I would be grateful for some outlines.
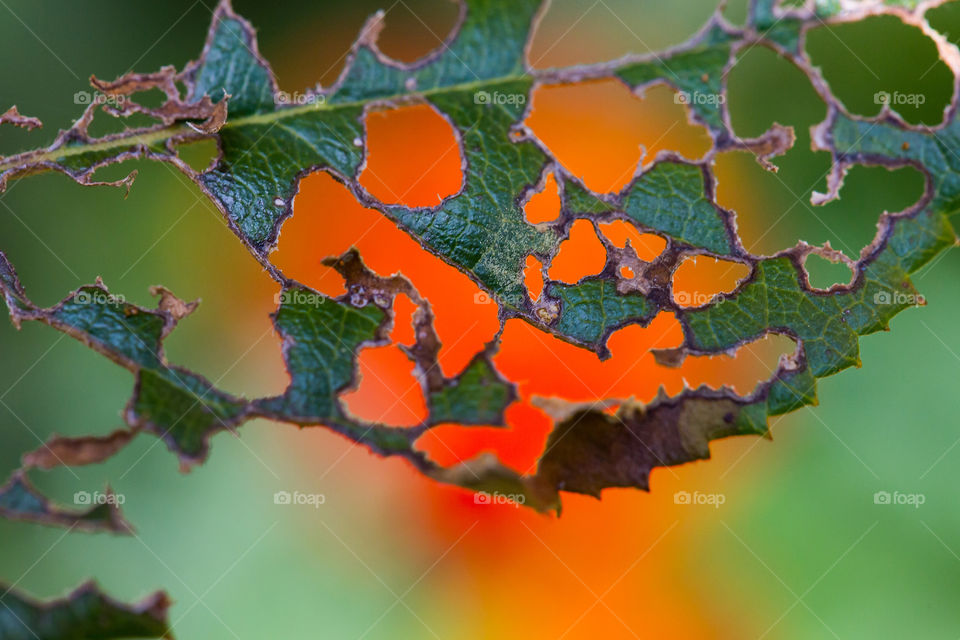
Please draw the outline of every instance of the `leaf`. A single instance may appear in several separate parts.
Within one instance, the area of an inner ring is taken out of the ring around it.
[[[196,303],[185,303],[163,288],[154,288],[153,293],[161,297],[157,309],[147,309],[127,303],[122,295],[113,295],[101,282],[80,288],[49,309],[38,308],[27,298],[12,266],[4,255],[0,252],[0,287],[8,303],[14,323],[18,327],[24,321],[38,321],[51,326],[79,340],[134,373],[137,379],[135,392],[125,414],[128,424],[161,437],[181,456],[185,464],[202,460],[206,456],[208,438],[214,432],[230,428],[243,419],[246,406],[244,402],[215,389],[204,378],[167,364],[162,349],[162,341],[178,322],[196,308]]]
[[[593,410],[580,410],[561,421],[551,434],[538,468],[537,481],[551,487],[561,487],[565,490],[599,497],[602,489],[610,487],[628,487],[649,488],[649,474],[654,467],[671,465],[709,457],[709,440],[740,434],[766,434],[766,415],[755,406],[739,403],[721,395],[711,397],[701,394],[683,396],[676,400],[661,399],[649,408],[625,404],[613,415]],[[609,465],[611,459],[621,460],[621,464]]]
[[[0,259],[0,283],[14,322],[38,320],[84,342],[133,372],[137,383],[125,416],[129,427],[162,437],[186,467],[206,459],[210,437],[255,417],[330,428],[380,454],[402,456],[427,477],[475,490],[505,492],[540,510],[559,509],[559,490],[599,495],[605,487],[648,487],[651,469],[709,457],[710,440],[741,434],[767,435],[767,418],[817,402],[816,379],[859,364],[859,336],[886,329],[893,315],[921,300],[909,276],[957,241],[948,217],[960,204],[956,95],[942,128],[914,129],[886,107],[876,119],[848,115],[799,45],[810,28],[886,13],[915,24],[934,3],[877,3],[862,7],[826,1],[791,8],[771,0],[753,1],[746,27],[732,27],[716,12],[693,38],[678,47],[601,64],[552,69],[532,69],[524,58],[531,31],[544,8],[537,0],[464,0],[456,27],[440,49],[409,65],[390,60],[376,46],[384,13],[367,21],[337,82],[289,105],[257,48],[254,29],[224,1],[218,5],[202,55],[179,73],[170,68],[93,84],[102,92],[127,97],[123,110],[104,105],[108,115],[147,114],[156,125],[94,139],[87,131],[99,105],[92,105],[50,147],[0,159],[0,189],[15,178],[53,169],[87,185],[100,167],[138,157],[171,163],[194,181],[219,209],[251,253],[283,288],[273,317],[291,382],[280,396],[247,400],[222,391],[197,374],[167,363],[161,342],[195,308],[162,289],[156,310],[127,305],[99,283],[78,289],[49,310],[30,303],[6,258]],[[444,469],[413,445],[424,433],[441,423],[502,426],[506,408],[519,397],[515,382],[504,379],[494,365],[500,333],[456,376],[444,377],[437,365],[440,346],[429,301],[401,273],[385,277],[368,270],[356,250],[325,261],[344,277],[348,293],[334,300],[289,279],[270,258],[303,176],[324,170],[348,188],[364,206],[376,208],[430,252],[469,277],[499,304],[501,324],[514,317],[605,358],[610,333],[631,324],[648,325],[659,312],[673,313],[684,329],[681,346],[656,353],[659,362],[676,367],[687,356],[725,354],[772,332],[792,337],[798,349],[747,396],[728,389],[687,389],[673,399],[662,394],[647,406],[611,398],[617,412],[550,401],[551,412],[563,407],[534,475],[522,475],[487,456]],[[795,143],[792,129],[777,124],[755,139],[739,139],[729,127],[725,78],[741,49],[769,46],[804,72],[827,105],[827,118],[813,130],[813,145],[833,156],[827,194],[817,195],[815,205],[839,196],[843,175],[851,165],[914,166],[929,180],[926,194],[915,206],[880,218],[877,236],[852,265],[853,284],[815,291],[802,265],[810,252],[834,259],[833,249],[799,244],[774,256],[752,256],[738,238],[734,214],[716,204],[713,162],[719,152],[749,150],[765,169]],[[570,84],[597,78],[613,78],[638,93],[660,82],[674,88],[693,122],[705,125],[713,147],[697,162],[668,151],[648,159],[620,193],[596,193],[568,171],[525,123],[534,89],[546,84]],[[366,159],[364,117],[369,110],[424,103],[451,124],[463,161],[463,187],[434,207],[416,208],[379,202],[358,183]],[[339,396],[357,385],[357,354],[362,348],[388,344],[394,298],[402,293],[414,302],[415,343],[402,347],[415,366],[429,415],[411,429],[368,423],[347,412]],[[662,254],[649,263],[611,246],[602,272],[573,284],[547,280],[537,302],[528,296],[522,269],[532,254],[548,269],[576,219],[599,223],[622,219],[667,240]],[[684,259],[702,254],[749,265],[751,275],[729,295],[694,309],[674,303],[673,275]],[[561,214],[555,223],[529,224],[522,209],[548,173],[555,175],[561,196]],[[126,436],[116,439],[53,441],[49,450],[69,452],[69,463],[98,461],[120,449]],[[214,139],[221,153],[211,167],[199,173],[175,156],[178,143]],[[134,97],[147,88],[160,88],[167,100],[158,108],[141,107]],[[935,34],[948,66],[960,74],[960,51]],[[36,123],[9,110],[6,121],[32,126]],[[639,272],[629,282],[619,275],[620,262]],[[27,462],[46,467],[55,462],[37,452]],[[115,184],[129,188],[133,175]]]
[[[48,470],[61,465],[76,466],[99,463],[111,457],[127,445],[139,432],[134,429],[119,429],[105,437],[87,436],[73,438],[55,436],[49,439],[39,448],[23,455],[23,468],[38,468]]]
[[[30,482],[23,471],[17,471],[0,489],[0,515],[9,519],[63,527],[90,532],[106,531],[123,534],[132,534],[132,527],[121,515],[113,494],[109,489],[103,494],[104,500],[96,503],[88,509],[78,510],[68,510],[55,506],[42,496]],[[90,503],[90,494],[84,492],[87,499],[81,502]]]
[[[484,354],[478,354],[457,378],[445,382],[430,395],[428,404],[432,423],[452,423],[485,425],[490,424],[499,425],[504,423],[503,411],[516,397],[515,391],[511,385],[502,379]]]
[[[170,603],[165,593],[157,592],[135,605],[121,604],[103,594],[94,582],[87,582],[62,599],[40,603],[5,587],[0,598],[0,636],[7,640],[106,640],[128,638],[172,638],[167,620]]]
[[[582,212],[601,216],[608,211],[621,211],[642,226],[668,235],[678,242],[706,249],[718,255],[728,255],[734,252],[736,235],[731,233],[732,215],[711,202],[706,180],[710,180],[707,168],[681,162],[662,161],[658,163],[627,187],[623,196],[608,203],[575,201],[578,207],[588,207]],[[578,198],[590,197],[587,193]]]
[[[548,296],[561,300],[561,313],[555,327],[565,335],[585,344],[593,346],[602,355],[607,355],[608,351],[605,346],[606,338],[615,330],[629,323],[648,324],[660,308],[643,295],[633,293],[619,296],[614,284],[608,280],[588,279],[575,285],[551,284],[547,290]]]

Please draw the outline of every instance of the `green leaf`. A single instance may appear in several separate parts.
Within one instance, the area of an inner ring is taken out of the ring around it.
[[[619,296],[614,284],[606,280],[589,279],[575,285],[550,284],[546,295],[560,299],[560,316],[555,327],[560,333],[595,349],[603,356],[609,354],[604,344],[611,333],[629,323],[647,324],[659,310],[657,306],[642,295],[634,293]]]
[[[92,505],[85,509],[68,510],[54,505],[31,484],[23,471],[17,471],[0,489],[0,516],[10,519],[91,532],[105,531],[122,534],[132,534],[132,527],[121,515],[115,495],[109,489],[104,493],[78,492],[75,496],[75,502],[82,505]],[[103,500],[94,500],[96,496]]]
[[[722,110],[724,99],[722,78],[731,56],[731,46],[737,38],[720,26],[711,24],[684,49],[671,55],[654,55],[651,60],[625,65],[616,71],[616,75],[632,87],[640,87],[658,82],[665,82],[680,91],[678,100],[691,105],[693,113],[712,130],[719,132],[724,129]]]
[[[121,604],[103,594],[93,582],[87,582],[62,599],[40,602],[1,586],[4,594],[0,598],[0,636],[6,640],[106,640],[130,638],[172,638],[167,620],[170,603],[165,593],[157,592],[135,605]]]
[[[459,376],[445,384],[429,396],[430,419],[434,423],[453,423],[483,425],[498,425],[503,423],[503,412],[505,407],[512,402],[516,395],[513,387],[502,379],[484,355],[478,355]]]
[[[94,86],[130,101],[132,108],[159,121],[153,126],[98,138],[88,132],[96,104],[48,148],[0,159],[0,190],[12,179],[54,169],[91,185],[95,169],[137,156],[172,163],[202,188],[255,258],[283,288],[274,320],[291,383],[282,395],[248,400],[218,389],[202,376],[166,362],[161,342],[193,308],[162,289],[157,309],[138,308],[109,293],[102,283],[82,287],[48,310],[29,301],[9,263],[0,255],[0,286],[15,324],[34,319],[69,334],[131,370],[137,386],[124,416],[131,427],[163,438],[186,466],[206,459],[210,436],[256,417],[329,428],[383,455],[399,455],[428,477],[476,490],[508,492],[537,510],[558,509],[561,489],[597,495],[607,486],[648,487],[650,469],[708,457],[710,439],[766,432],[767,418],[817,402],[816,379],[859,364],[859,336],[887,328],[893,315],[922,301],[909,276],[957,241],[948,217],[960,208],[960,166],[955,104],[941,129],[914,129],[886,110],[870,121],[849,116],[820,79],[799,44],[809,29],[895,10],[820,2],[814,7],[787,7],[771,0],[753,2],[747,27],[733,28],[716,13],[690,41],[670,50],[630,56],[608,63],[557,69],[532,69],[524,57],[540,5],[536,0],[465,0],[457,26],[441,48],[411,65],[389,60],[376,45],[384,14],[368,20],[338,81],[289,105],[259,52],[253,28],[221,1],[200,57],[179,74],[167,67],[155,74],[132,74]],[[675,313],[685,334],[675,356],[723,354],[770,333],[787,334],[797,342],[798,351],[746,397],[726,388],[686,390],[675,398],[661,396],[645,407],[623,402],[616,415],[575,405],[559,416],[535,475],[522,475],[487,457],[443,469],[413,445],[438,423],[502,425],[505,408],[518,397],[515,382],[504,379],[493,365],[501,334],[477,353],[465,370],[449,377],[438,372],[439,343],[430,304],[402,274],[382,276],[368,270],[355,250],[326,262],[343,274],[349,294],[335,300],[293,282],[270,259],[302,177],[317,170],[327,171],[446,264],[466,274],[498,303],[502,323],[514,317],[606,358],[610,333],[631,324],[648,325],[658,312]],[[793,130],[776,125],[757,139],[741,140],[729,129],[724,80],[740,50],[759,45],[771,47],[807,74],[828,103],[827,119],[814,129],[813,143],[833,157],[828,191],[817,203],[838,196],[843,174],[853,164],[917,167],[931,184],[922,201],[906,211],[881,217],[876,241],[853,262],[854,282],[822,291],[811,288],[802,264],[811,252],[829,255],[829,249],[799,245],[771,257],[751,256],[738,237],[733,213],[716,205],[713,161],[719,152],[749,150],[763,167],[793,144]],[[545,84],[569,84],[611,77],[638,93],[659,82],[672,86],[693,119],[705,125],[714,145],[699,162],[662,152],[618,194],[595,193],[572,175],[525,123],[534,90]],[[378,202],[358,181],[367,156],[364,119],[368,110],[426,103],[451,125],[464,163],[463,186],[434,207],[416,208]],[[415,427],[399,428],[362,421],[343,408],[340,395],[356,386],[359,349],[388,344],[394,297],[404,293],[415,303],[415,344],[403,347],[417,373],[429,414]],[[548,269],[577,218],[595,223],[622,220],[667,239],[667,249],[650,264],[610,246],[604,270],[573,285],[547,279],[536,303],[527,293],[522,269],[532,254]],[[736,291],[699,308],[681,308],[673,301],[673,274],[685,258],[698,255],[732,259],[751,267],[751,275]],[[531,225],[522,209],[547,172],[554,172],[561,190],[562,213],[555,223]],[[172,153],[177,142],[214,139],[221,153],[210,169],[197,173]],[[167,98],[160,109],[139,106],[135,94],[158,87]],[[96,444],[94,461],[112,453],[126,441]],[[31,127],[35,123],[10,110],[2,120]],[[633,281],[620,276],[620,263],[640,269]]]
[[[276,91],[276,85],[269,67],[263,64],[258,52],[253,30],[249,23],[234,13],[227,4],[220,4],[215,11],[209,36],[201,59],[188,71],[193,81],[189,94],[189,102],[199,102],[205,95],[217,99],[224,95],[229,95],[229,112],[234,115],[245,115],[273,110]]]

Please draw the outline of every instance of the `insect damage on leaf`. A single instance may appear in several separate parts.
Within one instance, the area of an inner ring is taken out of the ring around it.
[[[90,532],[106,531],[121,534],[130,534],[134,530],[121,514],[114,495],[109,489],[104,493],[97,493],[104,498],[91,506],[93,494],[86,492],[79,492],[75,496],[75,502],[91,507],[84,509],[68,510],[54,505],[37,490],[29,481],[24,470],[19,470],[0,489],[0,516],[9,519],[63,527]]]
[[[330,87],[309,91],[298,105],[280,99],[272,70],[258,52],[254,29],[224,0],[218,5],[202,55],[179,73],[172,68],[92,84],[104,94],[125,96],[123,108],[102,105],[109,116],[140,113],[156,119],[155,125],[93,139],[87,130],[100,105],[93,104],[49,147],[0,159],[0,190],[11,180],[43,171],[59,171],[85,185],[100,167],[137,157],[170,163],[199,185],[256,259],[283,288],[273,317],[291,382],[280,396],[248,400],[222,391],[198,375],[166,362],[161,341],[194,308],[162,289],[156,310],[127,305],[99,283],[79,289],[48,310],[30,303],[6,258],[0,259],[0,283],[14,322],[38,320],[82,341],[133,372],[137,383],[125,416],[130,428],[160,436],[187,467],[206,459],[210,436],[258,416],[301,425],[323,425],[382,455],[400,455],[427,476],[462,487],[523,495],[529,507],[559,510],[559,490],[599,495],[605,487],[648,487],[651,469],[709,457],[709,441],[725,436],[767,433],[767,418],[816,402],[816,379],[859,364],[859,336],[887,328],[891,317],[917,300],[909,276],[957,240],[948,218],[960,197],[955,92],[941,127],[922,129],[909,126],[886,105],[877,118],[856,118],[834,97],[800,44],[811,27],[886,13],[924,29],[956,77],[960,77],[960,52],[926,24],[923,12],[942,3],[780,8],[774,0],[753,1],[747,26],[733,27],[717,11],[693,38],[672,50],[570,68],[535,69],[527,61],[531,34],[547,4],[534,0],[462,0],[458,22],[442,48],[406,65],[385,57],[376,44],[384,14],[372,17],[353,46],[341,77]],[[769,257],[747,252],[737,232],[735,213],[717,205],[714,161],[722,151],[747,151],[767,170],[795,143],[793,129],[776,124],[757,138],[741,139],[731,131],[725,79],[741,50],[766,46],[802,70],[827,106],[827,118],[814,129],[813,144],[833,157],[828,191],[815,204],[837,197],[845,170],[854,165],[915,166],[927,177],[926,193],[912,208],[881,216],[874,241],[856,258],[841,258],[852,270],[852,281],[823,290],[812,288],[803,263],[810,254],[838,260],[831,247],[796,246]],[[415,445],[439,424],[505,426],[505,411],[523,395],[494,365],[508,320],[517,320],[606,359],[612,333],[634,325],[646,327],[665,315],[674,317],[683,333],[678,344],[655,351],[659,364],[682,368],[689,357],[729,354],[768,335],[786,336],[796,345],[750,393],[738,394],[729,386],[660,394],[645,406],[624,400],[613,414],[600,401],[557,420],[534,474],[520,473],[487,456],[444,468]],[[465,275],[498,306],[499,330],[459,374],[446,376],[437,364],[441,346],[430,302],[404,274],[375,274],[355,249],[325,261],[343,277],[347,294],[334,298],[296,282],[276,264],[272,255],[305,175],[325,171],[366,207],[377,210],[431,254]],[[598,193],[565,166],[527,123],[537,89],[598,79],[618,81],[637,94],[659,83],[674,90],[692,125],[704,128],[712,147],[697,161],[665,149],[643,163],[619,193]],[[360,181],[370,159],[366,127],[372,113],[412,105],[425,107],[449,123],[461,157],[462,186],[427,208],[380,202]],[[427,417],[408,429],[370,422],[350,414],[340,396],[357,387],[359,349],[388,344],[398,294],[414,302],[414,342],[402,348],[413,364],[427,404]],[[698,256],[735,262],[749,273],[732,291],[688,304],[678,300],[675,276],[680,264]],[[602,269],[568,283],[549,277],[563,245],[585,223],[595,231],[605,253]],[[122,447],[126,435],[105,441],[54,442],[48,446],[71,464],[98,461]],[[626,243],[614,246],[601,231],[616,222],[664,244],[651,256]],[[177,146],[199,140],[215,140],[219,156],[200,172],[177,157]],[[530,220],[524,207],[544,187],[548,174],[559,195],[559,214]],[[155,87],[166,96],[161,107],[145,108],[134,102],[138,92]],[[27,127],[39,124],[11,109],[0,120]],[[34,454],[27,461],[43,469],[55,464],[50,455]],[[525,274],[533,264],[541,279],[533,292]]]
[[[94,582],[87,582],[62,599],[40,602],[4,587],[3,607],[0,611],[0,630],[5,638],[15,639],[56,640],[67,638],[84,638],[106,640],[130,638],[153,638],[172,639],[168,621],[169,600],[164,593],[158,592],[133,605],[122,604],[103,594]]]

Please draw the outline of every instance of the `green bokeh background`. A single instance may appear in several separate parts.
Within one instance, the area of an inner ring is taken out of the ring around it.
[[[861,344],[863,367],[820,382],[820,405],[774,421],[774,442],[751,447],[722,484],[731,506],[697,517],[686,555],[675,562],[690,592],[690,606],[774,638],[957,637],[960,633],[960,445],[959,253],[938,258],[914,279],[929,303],[895,318],[891,333],[866,337]],[[228,638],[224,623],[243,638],[357,637],[394,599],[339,542],[344,538],[390,585],[411,583],[432,558],[418,558],[411,528],[400,526],[385,540],[393,513],[389,487],[378,486],[378,469],[402,463],[371,461],[362,479],[333,472],[321,477],[292,455],[300,448],[323,451],[330,435],[255,422],[242,428],[242,438],[219,435],[208,463],[183,476],[165,447],[146,437],[106,465],[34,475],[39,487],[68,503],[74,490],[110,486],[127,497],[125,513],[138,528],[137,538],[94,536],[0,521],[0,578],[41,597],[57,596],[92,575],[117,598],[134,599],[160,586],[172,593],[178,638]],[[268,319],[276,288],[191,184],[167,167],[136,162],[140,175],[127,200],[114,189],[82,189],[61,176],[43,175],[16,183],[0,198],[0,241],[34,300],[47,305],[97,276],[135,302],[149,304],[148,286],[162,283],[186,299],[202,297],[204,305],[166,342],[169,360],[198,370],[236,394],[263,395],[283,388],[282,366]],[[129,70],[183,64],[199,52],[211,9],[201,1],[45,3],[5,0],[0,9],[0,108],[12,104],[46,122],[41,132],[0,131],[0,151],[9,152],[45,143],[80,112],[72,99],[90,73],[109,79]],[[814,211],[807,203],[812,190],[824,191],[828,157],[810,152],[808,127],[822,118],[824,107],[801,76],[770,52],[750,50],[730,78],[730,101],[736,133],[755,136],[774,121],[795,126],[799,138],[776,179],[746,167],[742,214],[771,229],[754,248],[768,254],[802,239],[856,252],[872,238],[876,218],[884,209],[899,210],[918,198],[922,180],[912,170],[855,169],[840,201]],[[0,465],[5,476],[23,454],[51,434],[105,433],[121,425],[118,413],[132,390],[130,374],[47,327],[0,322]],[[927,41],[889,19],[814,33],[808,48],[851,111],[873,116],[877,90],[923,93],[926,104],[904,114],[910,121],[936,123],[949,96],[951,80]],[[259,27],[262,51],[274,64],[285,90],[334,79],[353,36],[378,1],[270,3],[235,0],[235,8]],[[587,11],[572,37],[601,42],[594,52],[559,43],[549,59],[559,64],[591,60],[678,43],[708,16],[712,2],[558,1],[543,29],[557,34]],[[455,15],[444,0],[421,0],[390,10],[384,49],[411,58],[428,45],[426,28],[412,13],[423,14],[440,31]],[[468,637],[458,620],[466,605],[417,589],[407,599],[442,637]],[[271,502],[274,490],[295,489],[328,495],[323,512],[280,510]],[[424,633],[417,620],[397,609],[367,637],[418,638]],[[924,494],[921,508],[874,505],[873,493],[880,490]],[[960,38],[960,12],[951,5],[933,15],[934,25]],[[822,264],[814,277],[827,284],[843,276]],[[315,464],[325,469],[343,451],[339,446]],[[730,3],[728,16],[742,20],[744,3]]]

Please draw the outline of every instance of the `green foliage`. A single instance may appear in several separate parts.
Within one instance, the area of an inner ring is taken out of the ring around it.
[[[93,85],[158,121],[152,126],[97,138],[88,131],[97,103],[48,148],[0,159],[0,184],[43,171],[59,171],[86,185],[100,167],[137,157],[172,163],[202,188],[252,254],[283,288],[274,317],[291,383],[281,396],[248,400],[231,396],[196,374],[166,362],[162,340],[195,308],[160,288],[157,309],[139,308],[97,284],[82,287],[48,309],[31,303],[5,256],[0,255],[0,286],[14,322],[38,321],[76,338],[134,373],[137,387],[124,415],[133,434],[143,430],[163,439],[186,467],[206,459],[211,435],[257,417],[330,428],[380,454],[401,456],[428,477],[467,488],[523,495],[528,507],[559,510],[559,490],[598,495],[606,487],[648,487],[651,469],[708,457],[711,439],[767,432],[767,419],[816,401],[816,379],[859,364],[859,336],[885,329],[896,312],[921,301],[909,276],[957,240],[948,217],[960,206],[960,185],[955,107],[941,129],[912,129],[887,108],[874,120],[847,114],[799,47],[805,31],[829,21],[854,21],[869,15],[827,1],[813,8],[779,8],[772,0],[753,2],[747,27],[732,27],[716,14],[690,42],[669,51],[569,69],[533,70],[525,62],[525,48],[539,4],[537,0],[465,0],[463,18],[443,48],[410,66],[387,59],[376,46],[381,16],[368,21],[338,82],[295,105],[283,104],[269,66],[259,54],[253,29],[223,0],[216,12],[202,55],[178,74],[171,68]],[[772,377],[743,398],[728,388],[687,390],[675,398],[659,397],[647,407],[625,402],[615,415],[582,407],[559,418],[534,475],[522,475],[487,457],[445,469],[413,446],[418,437],[441,422],[502,426],[505,409],[517,396],[513,382],[504,380],[491,362],[500,342],[487,345],[457,377],[437,373],[439,347],[429,305],[403,276],[382,277],[367,270],[354,252],[335,264],[355,293],[334,300],[289,280],[269,259],[303,176],[318,169],[332,173],[366,205],[377,208],[425,248],[468,276],[499,304],[502,322],[513,316],[605,357],[611,331],[630,324],[647,325],[659,311],[673,312],[685,330],[678,356],[725,353],[771,332],[789,335],[799,345],[795,357],[783,359]],[[716,204],[713,160],[719,151],[751,150],[763,166],[793,145],[793,133],[778,125],[752,141],[737,138],[729,128],[724,79],[741,47],[768,46],[805,73],[829,110],[812,137],[814,146],[833,155],[829,191],[817,204],[838,197],[844,172],[852,165],[916,166],[928,178],[927,192],[916,206],[881,218],[875,240],[856,260],[853,285],[812,290],[801,264],[809,253],[829,250],[799,245],[772,257],[752,256],[739,241],[733,215]],[[542,84],[570,84],[593,78],[616,78],[637,92],[657,82],[675,89],[693,121],[705,125],[714,144],[700,162],[662,153],[618,194],[594,193],[563,167],[524,122],[533,89]],[[358,184],[366,153],[363,120],[367,110],[412,102],[427,103],[451,123],[464,161],[463,187],[433,208],[381,204]],[[403,293],[416,302],[416,343],[406,350],[419,372],[430,415],[409,430],[366,422],[347,413],[339,397],[356,382],[358,350],[387,343],[394,296]],[[665,238],[668,246],[656,263],[634,262],[641,287],[625,287],[612,251],[602,272],[572,285],[548,280],[538,301],[527,295],[523,272],[526,256],[536,255],[548,268],[575,220],[626,220]],[[732,294],[698,309],[680,308],[673,301],[671,276],[684,257],[696,255],[736,259],[752,267],[749,279]],[[120,531],[115,509],[65,513],[47,504],[19,472],[0,494],[0,511],[10,518]],[[132,633],[163,634],[163,627],[123,627],[141,618],[121,619],[113,605],[88,590],[70,597],[80,624],[102,624],[105,639],[117,627]],[[531,225],[522,208],[546,171],[554,171],[562,192],[562,213],[556,223]],[[197,172],[175,156],[175,145],[196,140],[216,140],[220,154],[211,169]],[[167,100],[159,109],[140,106],[132,97],[151,88],[163,91]],[[85,442],[97,451],[88,461],[116,453],[116,441]],[[23,126],[36,126],[12,110],[0,120]],[[22,601],[24,616],[40,615],[36,606]],[[70,451],[77,443],[48,444]]]

